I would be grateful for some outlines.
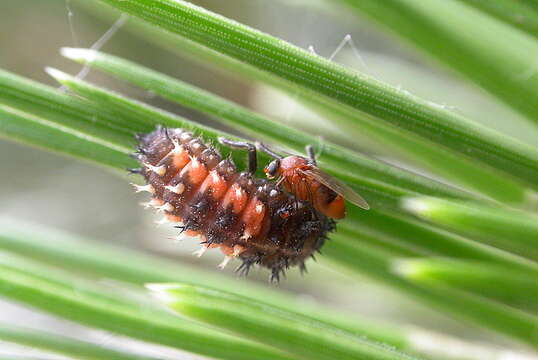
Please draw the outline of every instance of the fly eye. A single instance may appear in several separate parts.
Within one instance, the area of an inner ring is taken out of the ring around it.
[[[268,178],[272,179],[272,178],[276,177],[278,169],[279,169],[280,165],[280,161],[277,159],[272,161],[265,167],[264,171]]]

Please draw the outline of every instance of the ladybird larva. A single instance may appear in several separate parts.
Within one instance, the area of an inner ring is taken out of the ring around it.
[[[199,235],[202,240],[201,254],[208,248],[219,248],[225,255],[224,265],[233,257],[243,261],[237,270],[246,274],[254,263],[271,270],[271,280],[278,280],[287,268],[297,266],[304,270],[304,262],[323,246],[329,232],[335,230],[335,222],[315,209],[310,202],[300,200],[266,179],[255,178],[251,172],[238,172],[232,160],[222,158],[218,151],[183,129],[167,129],[159,127],[155,131],[137,137],[139,141],[138,150],[135,156],[142,166],[138,172],[146,179],[146,185],[137,187],[137,191],[149,191],[153,197],[149,204],[163,212],[168,221],[182,223],[182,230],[191,235]]]

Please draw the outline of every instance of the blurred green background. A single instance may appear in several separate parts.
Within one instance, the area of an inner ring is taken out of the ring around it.
[[[157,228],[153,222],[159,218],[150,211],[145,211],[137,204],[144,199],[134,194],[125,181],[98,167],[12,143],[0,139],[0,196],[3,214],[73,232],[103,241],[144,249],[215,271],[221,255],[211,252],[199,260],[190,254],[198,245],[187,239],[175,241],[175,231],[168,224]],[[329,57],[347,33],[351,35],[356,49],[346,46],[334,59],[433,102],[447,107],[538,146],[538,133],[514,113],[489,98],[476,88],[460,81],[450,73],[424,62],[410,49],[377,30],[373,24],[332,7],[328,9],[323,1],[293,0],[266,1],[262,0],[208,0],[192,2],[306,48],[312,46],[319,55]],[[1,0],[0,5],[0,68],[55,86],[55,82],[43,70],[46,65],[75,74],[80,67],[58,55],[61,46],[89,47],[106,32],[117,17],[92,10],[81,0]],[[309,129],[347,144],[353,141],[330,125],[294,104],[293,100],[264,87],[242,82],[218,73],[159,48],[136,36],[127,26],[119,30],[103,48],[107,52],[124,57],[199,86],[264,113]],[[461,335],[467,330],[450,319],[440,317],[424,308],[367,281],[356,283],[320,264],[309,262],[310,273],[303,278],[293,269],[286,280],[277,285],[267,284],[264,271],[252,273],[248,280],[239,277],[237,281],[258,281],[269,286],[277,286],[294,291],[306,300],[336,304],[338,308],[374,318],[440,329]],[[125,339],[89,330],[25,310],[18,306],[0,302],[0,321],[17,321],[22,325],[38,327],[81,335],[87,339],[125,346]],[[160,99],[150,94],[90,71],[88,79],[141,100],[216,126],[208,119]],[[394,161],[380,152],[374,154],[388,161]],[[235,277],[232,265],[226,272]],[[317,284],[328,279],[321,290]],[[470,337],[481,338],[474,330]],[[8,348],[0,345],[0,354]],[[153,349],[159,353],[165,350]]]

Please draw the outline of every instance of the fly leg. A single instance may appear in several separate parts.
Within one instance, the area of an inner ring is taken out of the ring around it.
[[[315,157],[315,153],[312,145],[307,145],[305,148],[306,153],[310,160],[314,166],[317,166],[316,158]]]
[[[258,150],[268,155],[274,159],[279,160],[281,160],[283,157],[279,155],[270,149],[264,144],[260,142],[256,142],[256,146]]]
[[[218,137],[218,142],[223,145],[229,147],[233,149],[238,149],[247,150],[248,153],[247,164],[248,173],[253,174],[257,171],[257,159],[256,148],[253,144],[246,142],[229,140],[222,137]]]

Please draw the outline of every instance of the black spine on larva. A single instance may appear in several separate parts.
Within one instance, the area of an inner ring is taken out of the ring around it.
[[[161,208],[169,220],[183,223],[185,229],[202,236],[202,243],[209,247],[219,247],[226,256],[238,257],[244,263],[237,269],[246,274],[252,265],[257,264],[270,269],[272,278],[277,280],[287,267],[298,265],[304,271],[304,261],[321,248],[329,232],[335,229],[334,221],[321,214],[308,201],[301,201],[266,179],[257,179],[246,173],[239,173],[231,160],[221,158],[217,151],[183,129],[170,129],[158,128],[151,133],[137,137],[140,141],[136,157],[141,164],[141,174],[152,187],[153,205]],[[236,191],[243,202],[228,199],[225,207],[223,191],[227,194]],[[220,185],[220,193],[211,186],[213,180]],[[248,210],[246,204],[257,204]],[[247,232],[254,229],[254,234]]]

